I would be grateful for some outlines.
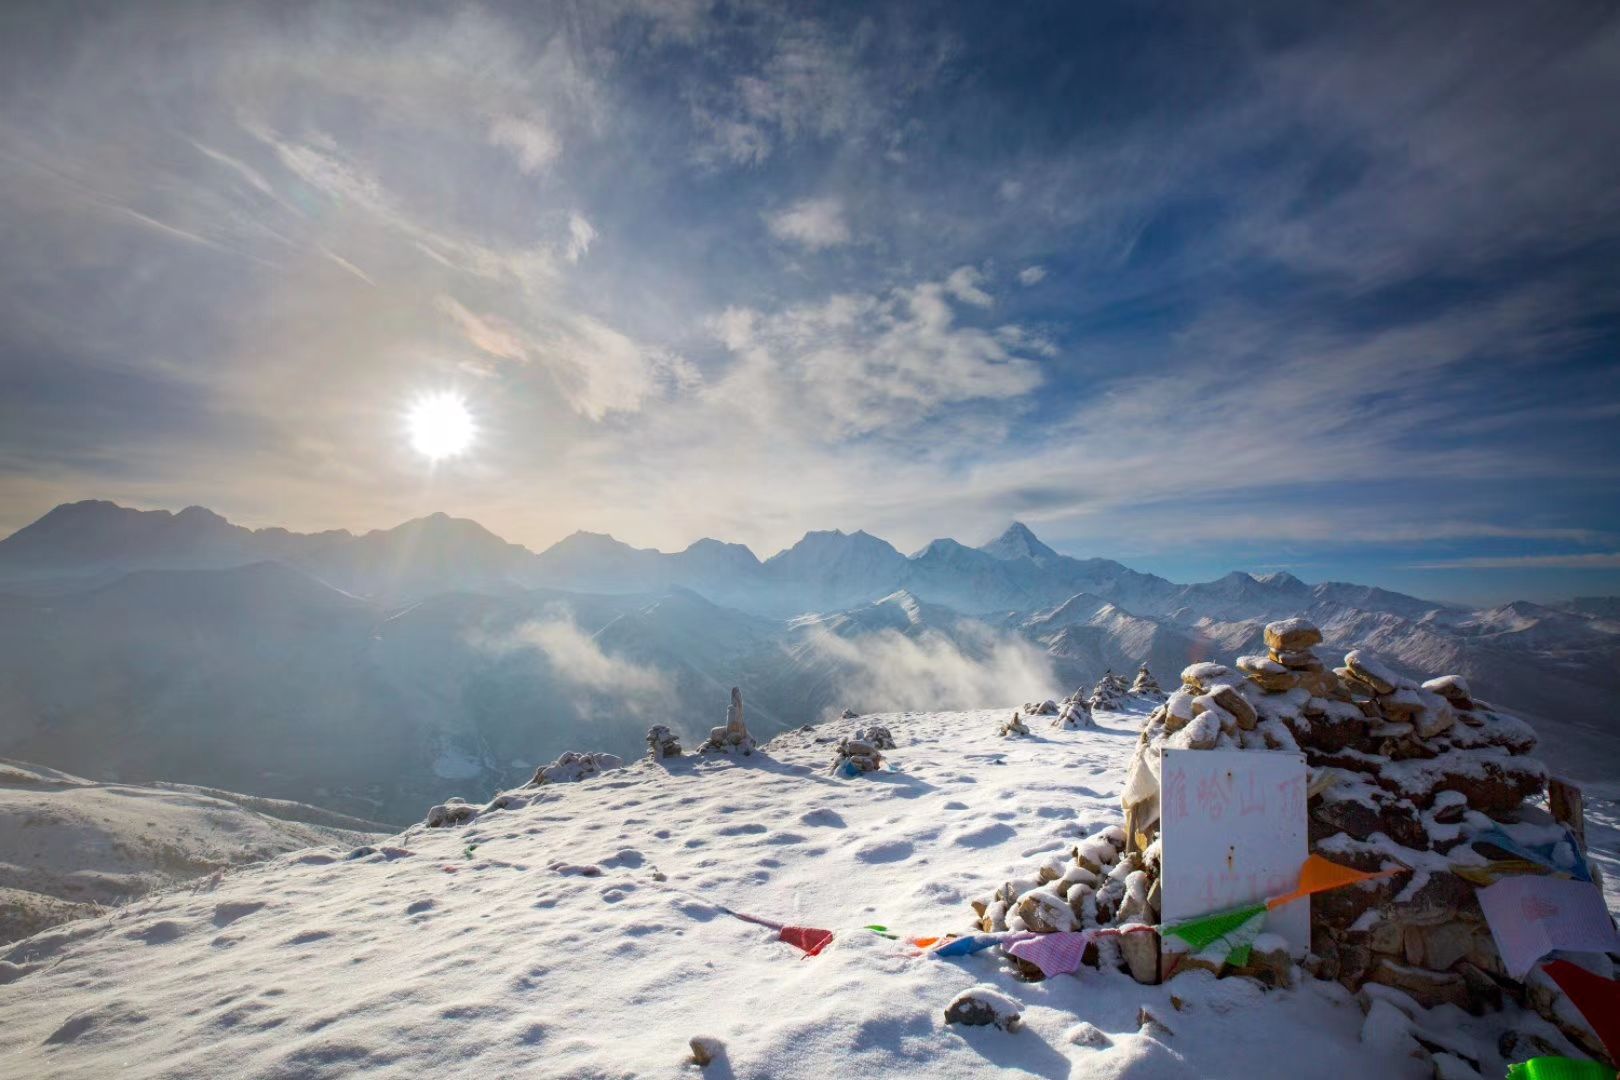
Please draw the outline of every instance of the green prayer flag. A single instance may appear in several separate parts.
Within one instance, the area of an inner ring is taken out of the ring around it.
[[[1227,950],[1226,963],[1240,966],[1248,961],[1252,944],[1262,928],[1267,907],[1264,901],[1247,907],[1200,917],[1161,929],[1164,935],[1177,938],[1188,943],[1193,954],[1199,954],[1220,943],[1225,943]]]
[[[1615,1080],[1617,1071],[1594,1061],[1555,1057],[1539,1057],[1508,1066],[1507,1080]]]

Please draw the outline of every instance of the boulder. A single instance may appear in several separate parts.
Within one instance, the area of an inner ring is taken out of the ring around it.
[[[969,1026],[993,1026],[1008,1031],[1017,1031],[1021,1026],[1021,1006],[1013,999],[990,986],[981,984],[970,988],[957,995],[945,1008],[945,1023]]]
[[[1159,934],[1154,929],[1144,929],[1122,934],[1115,939],[1127,969],[1136,982],[1146,984],[1155,984],[1159,983],[1160,951]]]
[[[853,739],[870,743],[876,750],[891,750],[896,748],[896,743],[888,728],[881,725],[870,725],[855,732]]]
[[[1229,669],[1223,665],[1210,662],[1201,662],[1189,666],[1181,672],[1181,680],[1184,686],[1200,695],[1207,693],[1210,687],[1226,678],[1230,673]]]
[[[1278,652],[1306,650],[1322,643],[1323,635],[1315,625],[1302,618],[1293,618],[1268,624],[1264,629],[1264,637],[1267,647]]]
[[[1355,678],[1379,694],[1391,694],[1403,686],[1410,684],[1369,654],[1361,650],[1353,650],[1345,655],[1345,666]]]
[[[1439,695],[1445,698],[1456,708],[1471,710],[1474,704],[1469,686],[1465,679],[1458,675],[1445,675],[1422,682],[1422,689]]]
[[[1251,681],[1263,689],[1272,692],[1282,692],[1293,688],[1300,684],[1300,676],[1269,657],[1261,656],[1239,656],[1235,662],[1236,667]]]
[[[1211,688],[1207,696],[1222,709],[1232,715],[1238,727],[1243,730],[1254,730],[1258,720],[1258,715],[1253,705],[1230,685],[1219,684]]]
[[[425,822],[426,826],[430,828],[450,827],[466,823],[478,815],[479,810],[458,798],[451,798],[446,803],[433,806],[428,811]]]
[[[1316,671],[1323,670],[1323,663],[1310,650],[1290,650],[1270,652],[1270,658],[1290,670],[1301,671]]]

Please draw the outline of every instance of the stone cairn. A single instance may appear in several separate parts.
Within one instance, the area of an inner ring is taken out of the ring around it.
[[[1145,661],[1140,667],[1129,689],[1129,694],[1134,697],[1151,700],[1162,701],[1167,696],[1151,673]]]
[[[1019,711],[1015,710],[1009,720],[1002,723],[998,729],[1001,737],[1008,737],[1030,735],[1031,731],[1024,722]]]
[[[868,730],[858,730],[850,737],[840,741],[835,760],[830,770],[833,774],[851,777],[883,768],[883,759],[879,750],[894,747],[894,742],[885,727],[875,726]]]
[[[1077,729],[1095,726],[1087,696],[1082,689],[1077,689],[1062,702],[1051,726],[1069,729]]]
[[[1602,1058],[1601,1050],[1548,980],[1533,974],[1526,985],[1507,977],[1469,879],[1456,871],[1488,862],[1468,841],[1499,823],[1554,823],[1543,809],[1525,804],[1541,795],[1548,778],[1543,764],[1529,756],[1537,740],[1529,724],[1472,696],[1464,679],[1446,675],[1418,685],[1358,649],[1331,672],[1314,654],[1322,632],[1300,618],[1265,627],[1266,654],[1237,658],[1236,673],[1220,663],[1198,663],[1182,672],[1182,686],[1152,712],[1139,740],[1124,790],[1125,828],[1109,827],[1044,865],[1029,879],[1010,882],[973,904],[980,929],[1046,932],[1158,922],[1159,748],[1302,751],[1309,767],[1307,822],[1310,849],[1340,864],[1370,871],[1400,867],[1414,871],[1310,897],[1311,945],[1305,971],[1357,991],[1369,983],[1398,988],[1426,1007],[1451,1003],[1477,1015],[1516,999],[1555,1024],[1577,1045]],[[1157,936],[1142,931],[1097,941],[1086,960],[1121,967],[1146,982],[1158,979]],[[1275,985],[1291,980],[1294,967],[1279,939],[1263,934],[1245,967],[1224,970]],[[1200,957],[1180,957],[1176,971],[1213,966]],[[1371,991],[1358,995],[1365,1008],[1378,999]]]
[[[1089,706],[1094,711],[1099,709],[1112,711],[1118,708],[1129,688],[1122,678],[1116,675],[1109,669],[1096,685],[1090,695]]]
[[[664,725],[656,725],[648,730],[646,737],[650,758],[657,760],[682,756],[682,748],[677,735]]]
[[[1023,710],[1024,715],[1028,716],[1041,715],[1056,715],[1060,711],[1058,702],[1048,699],[1040,702],[1025,703]]]
[[[745,755],[751,754],[757,745],[744,724],[744,708],[740,688],[733,687],[725,725],[712,728],[708,737],[698,748],[698,753],[739,753]]]

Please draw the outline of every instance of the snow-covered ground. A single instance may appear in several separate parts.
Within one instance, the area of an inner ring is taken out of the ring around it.
[[[947,961],[860,928],[879,922],[906,936],[968,929],[971,898],[1032,870],[1042,857],[1118,820],[1117,795],[1142,716],[1103,713],[1097,730],[1060,731],[1033,717],[1034,737],[1003,740],[993,732],[1008,710],[880,716],[900,744],[886,756],[896,769],[847,780],[829,775],[836,738],[865,721],[850,720],[780,736],[755,757],[641,762],[594,779],[526,792],[528,806],[486,813],[462,828],[414,828],[355,859],[337,848],[286,855],[101,917],[61,927],[0,952],[0,1061],[16,1076],[322,1077],[355,1074],[695,1078],[687,1041],[702,1034],[722,1041],[725,1054],[700,1074],[707,1077],[1043,1076],[1048,1077],[1430,1076],[1395,1026],[1372,1025],[1366,1042],[1362,1010],[1341,987],[1305,979],[1297,989],[1264,992],[1248,981],[1187,974],[1157,988],[1094,969],[1033,985],[1016,980],[993,951]],[[1022,1004],[1026,1027],[1015,1032],[944,1025],[943,1009],[962,989],[985,982]],[[1436,1036],[1470,1045],[1501,1075],[1489,1024],[1450,1010],[1423,1018]],[[809,959],[765,929],[725,914],[719,906],[838,934],[823,954]],[[1144,1005],[1161,1023],[1139,1023]]]
[[[386,827],[301,804],[176,785],[154,786],[99,783],[40,766],[0,759],[0,943],[14,940],[58,922],[230,867],[317,845],[364,842]]]

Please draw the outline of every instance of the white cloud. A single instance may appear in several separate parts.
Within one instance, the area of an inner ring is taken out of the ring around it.
[[[684,358],[668,350],[645,346],[589,315],[560,308],[526,326],[494,314],[473,312],[451,297],[441,296],[437,303],[471,345],[490,357],[541,366],[549,375],[572,410],[596,422],[615,412],[632,413],[641,410],[649,399],[668,389],[686,389],[698,382],[697,372]]]
[[[557,159],[561,151],[561,143],[555,133],[542,122],[511,115],[502,115],[493,119],[489,125],[488,138],[491,145],[510,151],[524,173],[533,174],[543,171]]]
[[[1458,569],[1465,570],[1490,569],[1620,569],[1620,552],[1600,553],[1464,558],[1414,564],[1410,569]]]
[[[979,305],[991,300],[978,286],[977,271],[963,267],[943,282],[926,282],[880,294],[842,294],[820,303],[794,306],[769,314],[743,309],[729,309],[711,323],[715,335],[738,359],[711,391],[710,400],[735,407],[752,417],[794,428],[819,430],[826,436],[900,432],[953,406],[1016,399],[1035,389],[1043,380],[1038,364],[1008,347],[997,333],[956,324],[952,300]]]
[[[890,628],[849,640],[826,631],[810,637],[811,648],[843,669],[844,681],[839,689],[846,700],[859,703],[863,711],[898,711],[910,709],[971,709],[1056,696],[1060,691],[1050,656],[1027,641],[1010,634],[997,634],[975,623],[958,623],[956,632],[965,639],[962,645],[934,630],[912,638]]]
[[[794,242],[811,251],[849,244],[852,238],[841,201],[831,197],[803,199],[780,211],[764,215],[770,233],[779,239]]]
[[[980,287],[985,277],[973,267],[964,266],[955,270],[946,278],[945,287],[952,297],[964,303],[980,307],[991,307],[994,299]]]
[[[596,640],[568,619],[555,618],[523,624],[514,634],[515,642],[532,647],[545,655],[559,679],[588,689],[623,693],[628,698],[643,698],[649,696],[672,696],[672,685],[669,676],[657,667],[642,666],[604,652]]]
[[[1043,280],[1047,275],[1045,268],[1040,265],[1031,265],[1022,269],[1018,274],[1018,281],[1025,286],[1034,286]]]
[[[581,214],[573,213],[569,219],[569,238],[565,248],[565,258],[571,263],[576,263],[587,253],[598,234],[596,229]]]

